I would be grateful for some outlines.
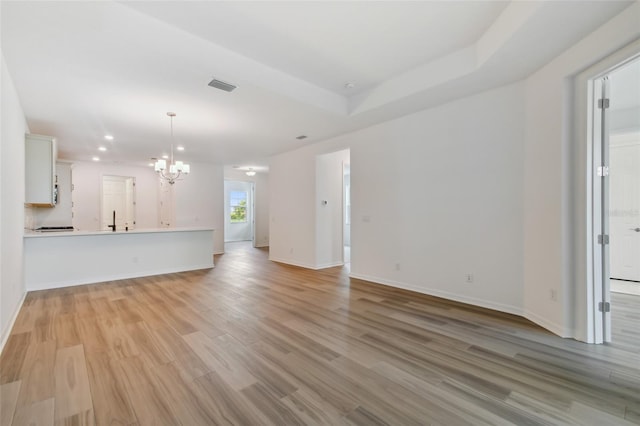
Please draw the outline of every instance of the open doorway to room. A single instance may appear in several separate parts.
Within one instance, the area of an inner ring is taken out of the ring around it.
[[[225,242],[251,241],[253,246],[255,246],[254,194],[255,188],[253,182],[225,180],[224,185],[224,204]]]
[[[350,226],[350,194],[346,195],[351,190],[350,169],[350,150],[346,149],[316,156],[316,195],[317,199],[316,210],[316,267],[320,269],[347,264],[350,262],[351,249]],[[349,170],[349,179],[346,180],[346,170]]]

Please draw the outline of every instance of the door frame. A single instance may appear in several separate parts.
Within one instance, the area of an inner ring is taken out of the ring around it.
[[[609,269],[608,260],[608,247],[602,249],[598,242],[598,235],[605,235],[608,222],[608,210],[604,204],[601,182],[597,170],[602,158],[602,134],[599,130],[595,108],[600,93],[596,93],[597,87],[596,83],[613,71],[640,57],[640,40],[636,40],[578,74],[567,87],[574,92],[573,112],[575,110],[573,133],[575,142],[566,154],[571,157],[572,171],[570,180],[574,182],[569,208],[569,220],[573,220],[571,244],[573,249],[573,278],[575,295],[574,299],[574,338],[589,343],[603,343],[610,340],[610,332],[607,333],[607,317],[599,312],[600,302],[609,302],[609,292],[608,279],[603,279]]]
[[[255,191],[256,183],[252,180],[233,178],[225,178],[223,181],[223,210],[224,214],[223,221],[223,226],[225,230],[224,237],[224,242],[237,242],[234,240],[227,240],[226,230],[229,224],[229,192],[228,185],[234,183],[241,183],[248,186],[247,193],[247,223],[249,224],[250,232],[250,239],[241,241],[251,241],[252,247],[256,248],[256,226],[255,222],[256,218],[255,209]]]

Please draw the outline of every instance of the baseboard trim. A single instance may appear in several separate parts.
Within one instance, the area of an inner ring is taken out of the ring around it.
[[[269,260],[274,262],[281,263],[304,268],[313,270],[317,270],[329,268],[338,266],[342,266],[345,264],[342,262],[335,262],[317,265],[312,265],[298,262],[280,258],[269,257]]]
[[[269,260],[274,262],[281,263],[293,266],[300,267],[308,269],[316,270],[317,268],[313,265],[308,264],[294,261],[287,259],[278,258],[269,256]]]
[[[2,337],[0,341],[0,356],[7,342],[17,318],[26,298],[27,292],[26,290],[22,296],[20,301],[17,306],[9,323],[6,328],[2,332]]]
[[[338,262],[334,262],[323,264],[318,265],[313,269],[320,270],[318,269],[323,269],[341,266],[345,265],[344,264],[344,263],[340,261],[336,261]]]
[[[498,303],[490,301],[438,290],[421,288],[405,283],[362,274],[351,273],[349,277],[412,291],[419,293],[447,299],[476,306],[516,315],[525,318],[556,335],[563,338],[573,338],[573,333],[568,329],[545,319],[536,314],[519,307]]]
[[[563,338],[574,338],[574,334],[567,328],[547,320],[535,313],[525,310],[522,316],[538,325],[559,336]]]
[[[466,296],[454,293],[428,288],[427,289],[415,286],[410,284],[362,274],[351,273],[350,277],[367,281],[399,288],[412,291],[419,293],[451,300],[472,305],[516,315],[523,316],[523,310],[518,307],[486,300]]]

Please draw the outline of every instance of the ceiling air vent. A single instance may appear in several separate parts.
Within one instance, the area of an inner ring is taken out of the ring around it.
[[[222,81],[214,78],[214,79],[209,82],[208,85],[215,88],[228,92],[232,92],[233,90],[237,88],[237,86]]]
[[[297,136],[296,139],[301,140],[305,139],[308,137],[305,135],[299,135],[301,136]]]

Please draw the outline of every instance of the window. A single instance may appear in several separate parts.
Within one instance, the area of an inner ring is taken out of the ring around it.
[[[230,223],[243,223],[247,222],[246,212],[247,210],[247,192],[241,191],[230,191]]]

